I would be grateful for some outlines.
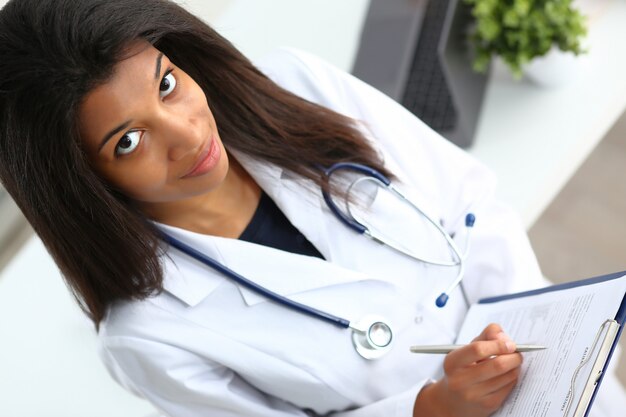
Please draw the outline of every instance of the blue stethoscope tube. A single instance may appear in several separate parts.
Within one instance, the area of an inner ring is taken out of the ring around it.
[[[390,350],[393,337],[392,329],[383,319],[376,316],[366,316],[358,323],[351,323],[350,321],[289,299],[255,283],[222,264],[207,256],[201,252],[162,231],[162,239],[168,244],[191,257],[221,273],[233,281],[283,306],[312,317],[345,329],[349,327],[352,331],[352,341],[357,352],[365,359],[375,359],[380,357]]]
[[[353,323],[347,320],[289,299],[255,283],[183,242],[162,231],[162,238],[166,243],[227,277],[238,284],[285,307],[309,316],[329,323],[344,329],[348,328],[352,329],[352,341],[357,352],[366,359],[375,359],[385,354],[390,349],[393,336],[391,328],[384,319],[376,316],[366,316],[357,323]],[[459,266],[457,277],[450,287],[437,298],[436,303],[437,307],[443,307],[449,298],[449,294],[462,281],[464,269],[463,261],[467,253],[461,254],[453,240],[443,228],[391,185],[391,181],[381,173],[369,167],[360,164],[350,163],[338,163],[325,170],[324,174],[327,180],[338,170],[350,170],[363,174],[410,204],[442,234],[455,256],[456,260],[449,262],[443,262],[427,260],[408,253],[395,245],[387,243],[380,237],[373,234],[368,227],[351,216],[344,213],[337,207],[329,194],[323,190],[323,196],[326,203],[335,216],[344,224],[355,231],[392,248],[403,254],[425,263],[443,266]],[[466,216],[466,226],[469,230],[473,225],[475,220],[474,215],[470,213]]]
[[[297,302],[282,296],[270,290],[255,283],[222,264],[207,256],[194,248],[163,232],[162,236],[164,240],[173,247],[210,267],[228,277],[233,281],[247,288],[256,293],[294,310],[333,324],[342,328],[350,328],[350,321],[333,315],[303,304]]]
[[[456,278],[448,288],[437,297],[435,303],[439,308],[444,307],[449,299],[449,294],[461,283],[464,272],[464,263],[469,247],[469,233],[475,222],[475,215],[471,213],[466,214],[465,225],[468,230],[466,237],[466,251],[462,254],[451,237],[438,222],[434,220],[391,184],[388,178],[373,168],[358,163],[338,163],[323,171],[328,182],[333,173],[339,170],[347,170],[356,172],[364,175],[363,179],[373,181],[410,205],[437,230],[446,241],[455,259],[451,262],[430,260],[420,257],[405,250],[375,234],[364,224],[360,222],[351,215],[344,213],[334,202],[329,192],[325,190],[322,191],[325,202],[334,215],[345,225],[360,234],[364,235],[377,242],[385,245],[405,255],[424,263],[440,266],[451,266],[459,268]],[[349,191],[353,186],[358,180],[350,184]],[[346,206],[347,212],[350,212],[348,204]]]

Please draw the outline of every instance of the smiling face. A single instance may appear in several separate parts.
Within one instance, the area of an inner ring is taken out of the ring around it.
[[[88,93],[79,110],[79,122],[81,137],[88,158],[94,170],[110,184],[148,212],[155,207],[192,200],[220,187],[228,171],[228,159],[204,93],[198,84],[154,47],[145,43],[139,43],[130,48],[131,56],[115,65],[113,76],[107,82]]]

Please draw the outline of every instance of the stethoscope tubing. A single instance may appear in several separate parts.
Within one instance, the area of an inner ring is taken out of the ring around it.
[[[333,200],[327,188],[322,189],[323,197],[328,207],[338,220],[351,229],[406,256],[427,264],[448,267],[457,267],[458,271],[455,279],[447,289],[438,296],[435,302],[438,307],[444,307],[447,303],[450,294],[462,281],[465,268],[464,262],[468,252],[468,242],[469,230],[473,227],[475,220],[474,214],[468,213],[465,219],[465,225],[467,229],[465,250],[463,254],[452,238],[443,228],[440,224],[428,215],[417,205],[391,184],[390,179],[373,168],[357,163],[337,163],[324,170],[324,176],[328,184],[333,173],[339,170],[355,171],[365,176],[354,181],[349,185],[346,196],[346,213],[339,209]],[[409,205],[431,224],[445,240],[450,250],[452,261],[433,260],[420,257],[376,234],[362,222],[358,221],[350,209],[350,194],[353,187],[363,181],[371,181],[384,188]],[[467,298],[463,290],[464,301],[468,304]]]
[[[378,178],[365,176],[352,182],[347,190],[349,195],[353,187],[363,181],[371,181],[384,188],[414,209],[436,229],[446,241],[451,250],[450,253],[454,259],[451,261],[434,260],[421,257],[416,254],[389,241],[384,237],[375,233],[361,221],[359,221],[351,211],[347,200],[346,202],[346,211],[351,215],[346,217],[356,224],[358,224],[363,232],[362,234],[375,241],[385,245],[400,253],[413,259],[428,264],[446,267],[457,267],[463,262],[464,258],[456,244],[445,231],[438,222],[435,221],[422,210],[400,191],[390,183],[385,183]],[[325,197],[326,202],[330,201],[335,210],[339,210],[333,203],[330,194]]]
[[[436,305],[441,308],[446,305],[450,292],[461,283],[464,271],[464,260],[467,254],[468,244],[465,253],[461,253],[455,243],[442,226],[425,213],[415,204],[398,190],[391,185],[391,181],[381,173],[372,168],[360,164],[350,163],[338,163],[325,170],[324,174],[327,182],[334,171],[343,169],[354,171],[363,174],[366,178],[352,182],[347,191],[346,208],[347,214],[340,210],[324,187],[322,191],[323,197],[328,207],[339,220],[351,229],[418,261],[439,266],[457,266],[459,270],[455,280],[448,289],[437,298]],[[433,261],[415,256],[408,251],[388,242],[381,236],[374,235],[366,225],[358,221],[350,211],[349,204],[349,194],[354,184],[366,179],[372,181],[385,188],[414,208],[434,226],[445,239],[450,249],[453,261]],[[344,329],[352,329],[353,333],[352,339],[358,354],[367,359],[375,359],[386,353],[389,349],[393,335],[390,327],[383,319],[367,317],[357,323],[352,323],[347,320],[290,299],[268,289],[248,279],[199,251],[191,246],[186,244],[167,233],[161,232],[164,242],[228,278],[232,281],[278,304],[300,313],[326,322]],[[376,326],[384,326],[387,339],[381,344],[371,338],[370,331]],[[466,216],[466,227],[471,228],[474,222],[474,217],[471,213]],[[467,304],[467,299],[463,290],[464,297]],[[466,244],[469,238],[466,234]]]
[[[325,321],[341,328],[351,328],[350,321],[333,315],[287,298],[264,287],[244,277],[231,269],[207,256],[201,252],[166,233],[162,232],[162,237],[164,241],[173,247],[222,274],[230,279],[246,288],[279,304],[283,305],[303,314]]]
[[[403,254],[421,262],[433,265],[441,266],[458,267],[462,270],[462,264],[466,254],[462,253],[454,241],[438,222],[434,220],[415,204],[399,190],[392,185],[391,180],[381,173],[370,167],[356,163],[337,163],[324,170],[325,177],[328,181],[334,172],[340,170],[350,170],[364,175],[365,176],[352,182],[348,188],[347,194],[349,195],[353,187],[361,181],[371,181],[384,188],[409,205],[431,224],[440,234],[445,240],[451,250],[451,255],[455,258],[451,261],[437,261],[420,257],[405,250],[377,235],[364,224],[358,221],[351,212],[349,206],[348,201],[346,201],[346,208],[347,214],[340,210],[333,200],[329,192],[325,189],[322,190],[323,197],[327,205],[334,215],[345,225],[360,234],[364,235],[377,242],[385,245]],[[465,225],[471,228],[474,222],[474,215],[470,213],[466,218]],[[456,284],[450,287],[454,288],[458,283],[455,279]]]
[[[391,185],[391,181],[385,176],[383,174],[372,168],[361,164],[353,163],[337,163],[324,170],[324,177],[328,180],[336,170],[348,170],[363,174],[367,177],[375,178],[386,187]],[[323,197],[328,207],[333,213],[344,225],[360,234],[369,234],[369,229],[365,226],[347,215],[340,210],[331,198],[330,193],[324,189],[322,191]]]

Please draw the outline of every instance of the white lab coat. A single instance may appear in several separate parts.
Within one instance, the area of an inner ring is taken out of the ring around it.
[[[123,386],[148,400],[169,416],[296,416],[331,413],[335,416],[411,416],[415,399],[423,384],[441,376],[442,357],[410,354],[409,345],[453,343],[467,308],[458,289],[453,292],[445,309],[435,307],[435,299],[455,277],[456,269],[423,265],[372,242],[340,224],[325,205],[316,186],[274,166],[236,154],[241,163],[290,220],[325,257],[326,261],[236,240],[199,234],[162,225],[168,232],[265,287],[316,308],[350,320],[358,320],[370,313],[385,317],[393,326],[395,339],[392,351],[381,359],[367,362],[354,351],[349,331],[294,312],[254,294],[172,248],[165,259],[164,293],[141,302],[120,302],[111,307],[100,329],[101,355],[111,373]],[[495,180],[489,170],[443,139],[399,105],[367,85],[317,59],[301,52],[279,50],[258,65],[283,88],[362,122],[362,129],[383,155],[387,166],[397,175],[399,187],[411,194],[432,217],[440,220],[462,245],[464,216],[469,210],[477,214],[464,281],[470,299],[546,285],[517,216],[493,198]],[[370,211],[371,219],[425,255],[445,259],[449,251],[442,238],[419,217],[401,215],[397,206],[380,193],[369,193],[362,204]]]

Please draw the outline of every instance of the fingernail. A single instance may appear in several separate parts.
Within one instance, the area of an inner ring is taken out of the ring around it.
[[[511,353],[515,352],[516,348],[516,346],[514,342],[510,341],[506,341],[505,344],[508,352]]]
[[[502,332],[501,332],[497,334],[497,338],[504,341],[512,341],[512,340],[506,333]]]

